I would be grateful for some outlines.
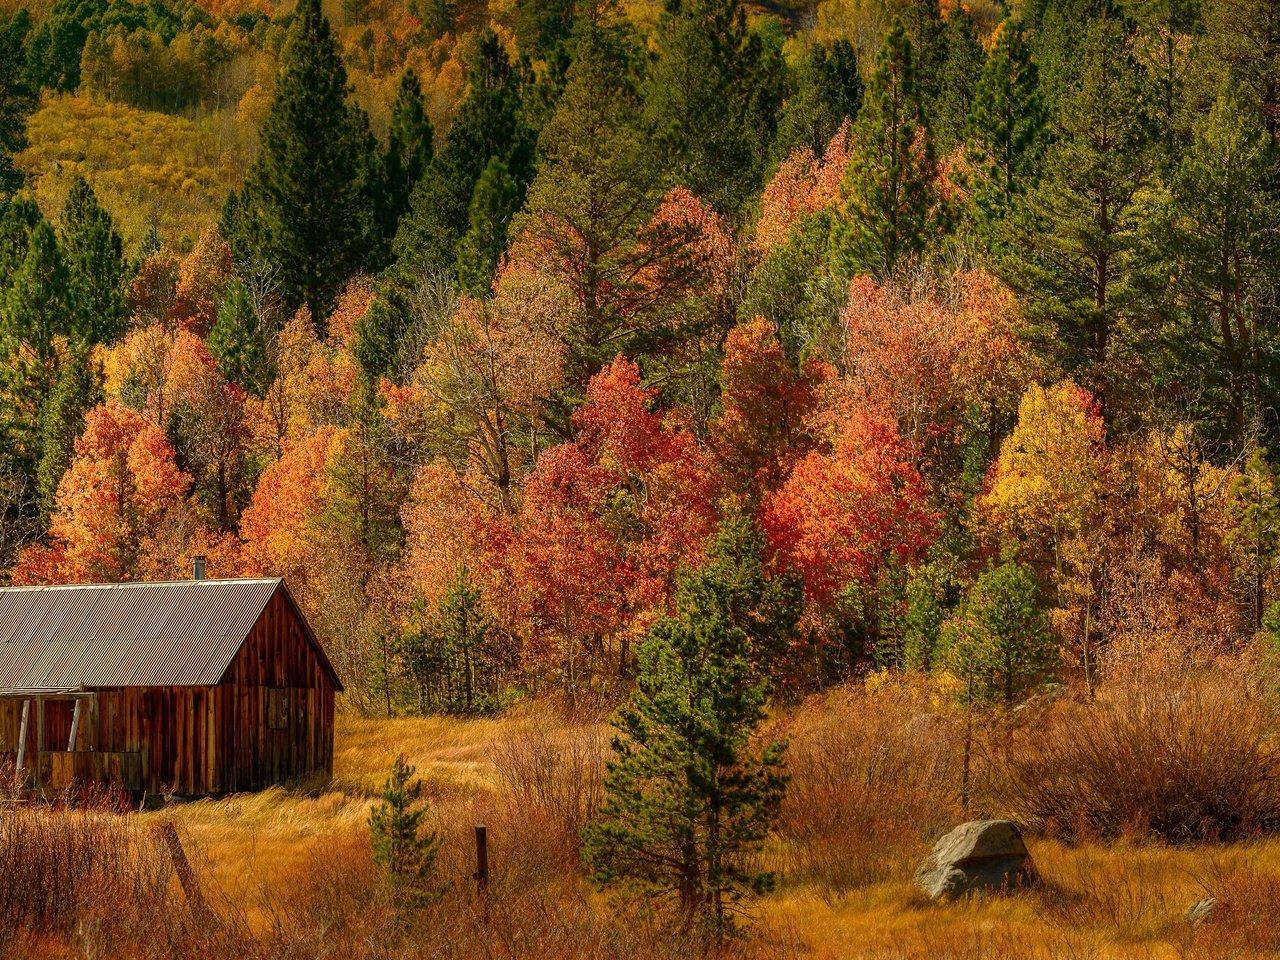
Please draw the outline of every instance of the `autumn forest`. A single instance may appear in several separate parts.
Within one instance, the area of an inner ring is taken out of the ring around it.
[[[513,723],[528,710],[549,710],[572,730],[611,720],[618,739],[566,841],[583,889],[629,883],[672,895],[681,935],[723,940],[751,926],[740,912],[790,874],[758,851],[787,849],[792,878],[847,891],[900,869],[864,864],[843,880],[798,863],[838,834],[797,827],[796,797],[817,811],[847,792],[809,776],[835,728],[886,746],[903,762],[892,785],[865,779],[907,859],[969,813],[1008,814],[1053,844],[1137,835],[1175,843],[1265,837],[1278,827],[1275,671],[1280,655],[1280,8],[1261,0],[425,0],[5,0],[0,5],[0,585],[183,579],[202,555],[210,577],[283,576],[342,679],[345,723]],[[410,769],[398,761],[384,790],[372,853],[427,910],[434,859]],[[651,788],[674,777],[692,825],[722,814],[688,878],[667,877],[668,809]],[[1204,742],[1149,782],[1112,795],[1161,743]],[[766,956],[792,954],[775,916]]]

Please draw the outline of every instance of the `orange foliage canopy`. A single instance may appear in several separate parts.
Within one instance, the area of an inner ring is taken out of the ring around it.
[[[781,490],[766,501],[762,522],[769,541],[786,567],[802,574],[808,598],[819,605],[830,603],[847,584],[869,589],[876,586],[888,560],[903,564],[917,559],[933,540],[936,517],[927,505],[925,484],[915,465],[915,446],[902,438],[891,419],[864,407],[853,409],[842,421],[830,452],[810,452],[797,466]]]
[[[758,497],[765,491],[776,489],[798,460],[812,446],[812,436],[807,423],[816,410],[820,386],[833,372],[817,362],[805,361],[798,371],[787,359],[772,323],[759,316],[731,330],[726,340],[722,370],[721,413],[713,423],[711,445],[719,472],[733,491]]]
[[[685,430],[668,426],[648,408],[657,392],[642,386],[638,366],[620,357],[589,382],[586,404],[573,416],[578,438],[544,452],[526,484],[513,563],[530,617],[562,637],[630,634],[643,629],[665,610],[679,566],[695,562],[714,523],[709,470],[692,436]]]
[[[177,467],[174,450],[163,432],[140,414],[113,401],[89,411],[84,432],[75,445],[75,456],[60,484],[50,530],[51,545],[25,550],[13,575],[16,583],[53,583],[130,580],[138,577],[152,531],[174,520],[167,514],[182,510],[190,478]]]
[[[754,245],[760,254],[765,255],[785,243],[793,226],[799,221],[823,209],[836,199],[848,165],[850,154],[850,124],[847,119],[830,141],[822,157],[817,159],[809,148],[802,148],[791,153],[783,162],[765,189],[762,199],[761,217],[757,227]]]

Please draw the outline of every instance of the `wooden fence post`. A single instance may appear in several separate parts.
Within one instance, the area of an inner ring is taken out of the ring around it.
[[[489,874],[488,861],[487,827],[483,825],[475,825],[476,861],[477,867],[473,878],[477,881],[479,891],[483,893],[487,891]]]
[[[159,825],[158,830],[168,849],[184,895],[196,919],[201,922],[210,920],[214,917],[200,889],[197,879],[183,848],[174,823],[170,820],[165,820]]]

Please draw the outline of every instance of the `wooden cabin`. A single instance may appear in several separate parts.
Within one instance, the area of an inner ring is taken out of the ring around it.
[[[282,579],[204,580],[200,561],[191,581],[0,588],[0,763],[9,762],[32,791],[55,792],[92,782],[114,783],[130,791],[194,796],[255,790],[332,773],[335,693],[342,690],[338,677]]]

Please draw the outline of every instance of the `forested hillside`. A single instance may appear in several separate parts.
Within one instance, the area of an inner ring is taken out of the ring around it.
[[[628,687],[639,641],[670,613],[717,536],[726,589],[770,598],[745,627],[777,695],[794,697],[876,669],[920,671],[989,703],[1012,705],[1047,678],[1083,684],[1150,668],[1189,670],[1249,644],[1279,641],[1280,489],[1276,475],[1280,256],[1280,9],[1250,0],[1025,0],[1012,6],[883,0],[743,7],[738,0],[464,2],[371,0],[275,7],[262,0],[61,0],[5,13],[0,45],[0,571],[14,584],[187,577],[192,555],[207,554],[210,576],[284,575],[362,711],[488,711],[526,695],[562,690],[573,702]]]

